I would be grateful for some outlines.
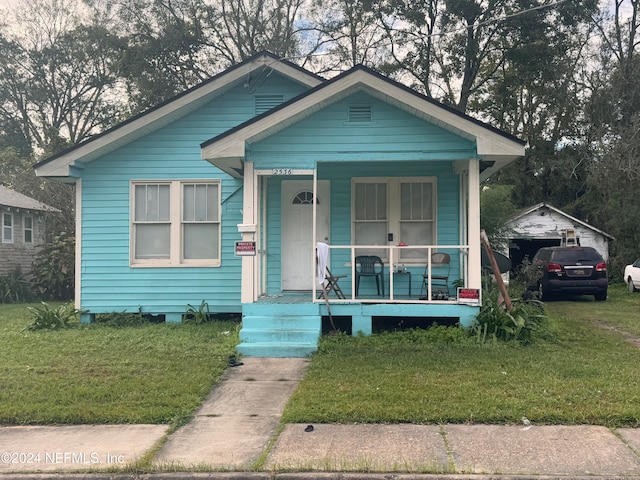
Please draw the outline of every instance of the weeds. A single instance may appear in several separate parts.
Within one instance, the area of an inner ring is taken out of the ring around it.
[[[197,308],[190,304],[187,305],[187,309],[184,315],[184,321],[187,323],[195,324],[197,325],[205,323],[211,320],[211,316],[209,307],[208,303],[203,299],[201,303]]]
[[[0,279],[0,303],[7,304],[25,303],[33,298],[29,283],[26,278],[25,279],[18,268],[13,272]]]
[[[95,323],[115,327],[126,327],[144,325],[149,323],[147,318],[143,315],[139,313],[134,313],[124,311],[120,312],[113,312],[95,315]]]
[[[41,302],[41,306],[37,307],[28,307],[33,323],[26,329],[33,330],[51,330],[68,328],[73,323],[78,322],[81,311],[75,308],[73,304],[69,303],[56,306],[51,306],[45,302]]]
[[[470,328],[471,335],[480,343],[500,341],[514,341],[523,344],[527,344],[532,342],[536,334],[545,335],[544,327],[547,319],[544,309],[544,304],[536,300],[525,301],[516,299],[512,301],[514,307],[509,311],[499,299],[497,290],[484,293],[482,308]]]

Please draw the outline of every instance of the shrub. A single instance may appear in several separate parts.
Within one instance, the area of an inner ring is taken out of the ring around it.
[[[50,330],[68,328],[72,322],[78,322],[81,311],[75,308],[73,304],[69,303],[54,307],[45,302],[41,302],[41,307],[28,307],[33,323],[27,328],[30,330]]]
[[[536,334],[543,335],[548,332],[543,331],[547,322],[547,317],[542,303],[536,300],[525,301],[517,298],[512,301],[513,307],[510,311],[499,299],[497,290],[492,290],[484,293],[481,310],[472,324],[470,331],[479,343],[486,343],[490,341],[514,341],[524,344],[532,343]]]
[[[0,303],[6,304],[23,303],[30,301],[33,297],[29,283],[26,278],[25,279],[18,268],[15,271],[0,279]]]
[[[54,238],[53,242],[42,248],[36,255],[32,269],[32,275],[37,289],[42,298],[61,300],[68,300],[73,298],[74,288],[75,246],[75,240],[74,236],[63,232]]]

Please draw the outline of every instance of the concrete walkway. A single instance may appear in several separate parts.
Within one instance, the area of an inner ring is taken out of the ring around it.
[[[244,365],[227,369],[223,379],[198,410],[190,423],[170,434],[166,425],[112,425],[41,427],[0,427],[0,480],[66,478],[105,480],[140,478],[157,479],[181,478],[226,479],[370,479],[469,478],[527,476],[574,478],[640,478],[640,429],[611,429],[595,426],[393,425],[321,425],[288,424],[278,433],[281,413],[305,372],[307,359],[242,358]],[[135,462],[144,456],[151,457],[158,473],[134,476]]]

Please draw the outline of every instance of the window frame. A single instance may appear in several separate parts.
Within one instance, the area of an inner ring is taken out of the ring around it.
[[[35,227],[34,217],[31,215],[23,215],[23,242],[26,244],[34,244],[34,236],[35,230],[34,225]],[[31,223],[31,227],[27,227],[27,219],[29,219]],[[31,237],[30,241],[27,240],[27,232],[29,232]]]
[[[143,267],[220,267],[222,250],[222,206],[221,197],[222,183],[220,179],[183,179],[175,180],[171,179],[145,180],[135,179],[130,181],[130,191],[129,195],[130,205],[129,234],[130,240],[130,266],[134,268]],[[217,189],[217,220],[205,222],[217,225],[217,258],[203,259],[184,259],[184,225],[188,222],[183,222],[184,190],[184,185],[215,185]],[[144,222],[135,222],[135,211],[136,205],[135,188],[141,185],[169,185],[169,219],[168,223],[169,227],[169,258],[136,258],[136,236],[137,230],[136,225]]]
[[[428,183],[432,185],[431,192],[431,219],[422,221],[432,224],[432,245],[437,245],[438,206],[437,201],[437,176],[422,176],[420,177],[352,177],[351,214],[351,236],[353,244],[356,245],[356,224],[360,221],[356,221],[356,185],[361,184],[386,183],[387,194],[386,203],[387,235],[392,232],[395,239],[391,242],[387,241],[384,245],[397,244],[402,241],[400,235],[402,222],[408,222],[401,217],[401,185],[407,183]],[[424,249],[424,255],[413,258],[395,258],[396,262],[401,260],[403,264],[418,264],[423,265],[427,260],[427,251]],[[383,262],[388,263],[389,259],[385,249],[385,255],[380,255]],[[360,254],[371,254],[366,251]],[[417,222],[415,219],[409,222]]]
[[[9,212],[2,212],[2,243],[11,244],[15,242],[15,221],[13,213]],[[7,227],[9,229],[10,237],[5,239],[5,230]],[[5,218],[10,218],[10,225],[5,225]]]

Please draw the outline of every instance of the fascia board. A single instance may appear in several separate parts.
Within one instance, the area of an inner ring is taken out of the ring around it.
[[[202,147],[202,158],[207,159],[222,158],[232,144],[259,141],[278,131],[347,96],[356,91],[362,90],[382,100],[465,138],[475,142],[479,157],[487,157],[491,160],[505,160],[509,161],[524,155],[525,149],[521,143],[509,139],[460,115],[418,97],[412,93],[396,86],[387,80],[362,70],[356,71],[305,96],[284,108],[279,110],[232,133]]]
[[[222,73],[218,77],[167,103],[145,113],[127,123],[116,126],[111,130],[84,143],[48,162],[39,164],[34,167],[37,176],[50,176],[54,177],[69,176],[69,166],[77,162],[87,162],[95,159],[128,143],[170,123],[194,110],[243,80],[246,76],[259,67],[266,66],[298,82],[311,88],[323,82],[320,78],[282,62],[276,58],[265,55]]]

